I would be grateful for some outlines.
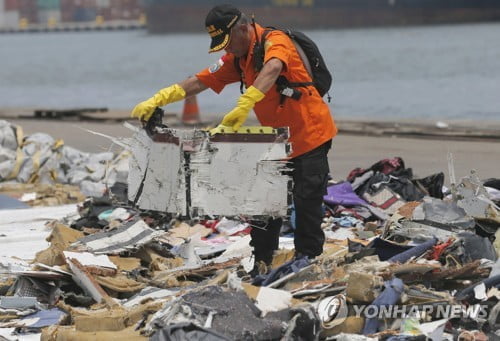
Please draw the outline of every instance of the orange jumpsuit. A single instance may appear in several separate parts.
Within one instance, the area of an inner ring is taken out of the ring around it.
[[[337,129],[328,107],[313,85],[295,88],[303,94],[298,100],[282,96],[277,90],[275,83],[261,101],[256,103],[254,110],[258,119],[262,125],[276,128],[288,126],[290,130],[289,142],[292,146],[291,162],[294,182],[293,196],[296,215],[295,224],[295,255],[314,257],[322,253],[324,240],[324,234],[321,228],[323,196],[326,192],[329,168],[327,154],[331,144],[331,139],[337,134]],[[258,75],[254,67],[253,47],[255,42],[255,36],[249,46],[248,56],[238,58],[242,76],[235,65],[235,56],[230,53],[223,55],[216,64],[199,72],[196,76],[201,82],[219,94],[227,84],[239,82],[241,77],[247,88],[253,84]],[[291,83],[311,82],[312,81],[291,39],[284,32],[273,30],[267,34],[264,47],[265,52],[264,63],[273,58],[278,58],[283,64],[282,74]],[[253,229],[251,235],[254,248],[255,260],[270,263],[273,252],[278,246],[278,241],[281,224],[281,219],[270,219],[265,225],[267,230]],[[262,36],[264,28],[256,24],[258,37]]]

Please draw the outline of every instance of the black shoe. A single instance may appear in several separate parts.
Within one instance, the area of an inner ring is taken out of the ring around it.
[[[306,258],[310,261],[314,259],[316,257],[304,253],[298,252],[296,252],[293,259],[296,260],[297,260],[301,259]]]
[[[252,279],[253,278],[257,277],[258,275],[262,275],[267,274],[267,273],[269,269],[269,265],[262,261],[256,261],[253,268],[249,273]]]

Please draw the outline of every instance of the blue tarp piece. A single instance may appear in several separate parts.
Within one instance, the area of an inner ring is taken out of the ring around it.
[[[431,248],[437,243],[438,239],[434,237],[434,238],[430,240],[418,245],[411,248],[388,259],[389,262],[396,263],[404,263],[414,257],[420,256],[421,255],[425,252]]]
[[[43,310],[25,317],[21,320],[27,320],[38,319],[32,323],[25,326],[31,328],[41,328],[57,324],[62,320],[66,313],[61,310],[57,308],[53,308],[48,310]]]
[[[376,253],[381,261],[385,261],[389,259],[394,256],[406,251],[412,248],[411,246],[404,245],[391,242],[381,238],[377,237],[366,247],[369,248],[374,248]]]
[[[335,223],[335,225],[342,227],[354,227],[358,225],[363,223],[362,221],[354,217],[350,216],[344,216],[340,218],[338,218],[334,217],[333,220]]]
[[[0,209],[19,209],[30,208],[30,206],[23,202],[14,198],[10,197],[6,195],[0,194]]]
[[[371,305],[379,307],[392,305],[396,304],[399,300],[403,292],[404,284],[402,280],[398,278],[395,278],[391,280],[384,283],[385,288],[383,292],[373,301]],[[363,330],[363,334],[366,335],[372,334],[377,332],[379,327],[379,321],[377,316],[372,318],[366,318]]]
[[[251,284],[258,286],[266,286],[283,277],[291,273],[296,273],[301,269],[309,265],[311,263],[307,257],[302,257],[285,263],[281,266],[269,272],[268,274],[256,276]]]

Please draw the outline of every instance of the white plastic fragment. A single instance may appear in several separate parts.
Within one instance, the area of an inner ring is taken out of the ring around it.
[[[113,269],[117,269],[117,266],[113,263],[112,263],[107,255],[94,255],[90,253],[86,252],[80,252],[82,253],[77,252],[63,251],[64,255],[66,259],[73,259],[78,261],[81,265],[86,266],[92,266],[109,268]]]
[[[482,301],[486,300],[487,298],[486,291],[486,287],[484,283],[482,283],[474,287],[474,294],[476,299]]]
[[[216,224],[215,228],[219,231],[218,232],[225,235],[232,235],[241,231],[245,230],[249,225],[246,223],[242,223],[238,221],[232,220],[230,220],[225,217],[224,217]]]
[[[116,254],[123,251],[137,248],[139,246],[145,244],[163,233],[152,229],[142,220],[137,221],[128,223],[128,224],[111,231],[101,232],[90,235],[83,238],[72,244],[75,247],[89,251],[95,254]]]
[[[443,340],[447,340],[443,337],[444,329],[445,327],[448,320],[449,319],[443,319],[435,321],[426,323],[424,323],[419,325],[418,328],[423,334],[429,338],[434,341]]]
[[[30,193],[23,193],[23,194],[19,200],[25,202],[29,201],[36,200],[37,194],[36,192],[32,192]]]
[[[175,291],[164,289],[153,287],[146,287],[122,304],[125,308],[131,308],[139,304],[143,301],[147,299],[159,299],[164,298],[175,295],[176,293]]]
[[[291,303],[292,295],[287,291],[265,287],[260,287],[256,299],[256,305],[262,312],[263,316],[270,312],[277,311],[290,307]]]
[[[252,253],[252,248],[249,244],[251,239],[250,234],[243,237],[239,237],[236,241],[229,245],[223,253],[213,261],[217,263],[224,262],[233,258],[240,257],[249,257]]]

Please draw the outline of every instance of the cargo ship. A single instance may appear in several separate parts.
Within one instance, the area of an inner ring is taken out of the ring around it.
[[[184,31],[192,31],[197,32],[204,31],[204,20],[207,13],[213,6],[224,2],[233,4],[249,15],[255,15],[256,21],[264,25],[298,29],[317,29],[380,26],[413,25],[495,21],[500,21],[500,0],[239,0],[231,1],[191,0],[148,0],[144,3],[148,22],[147,26],[150,33],[163,33]]]

